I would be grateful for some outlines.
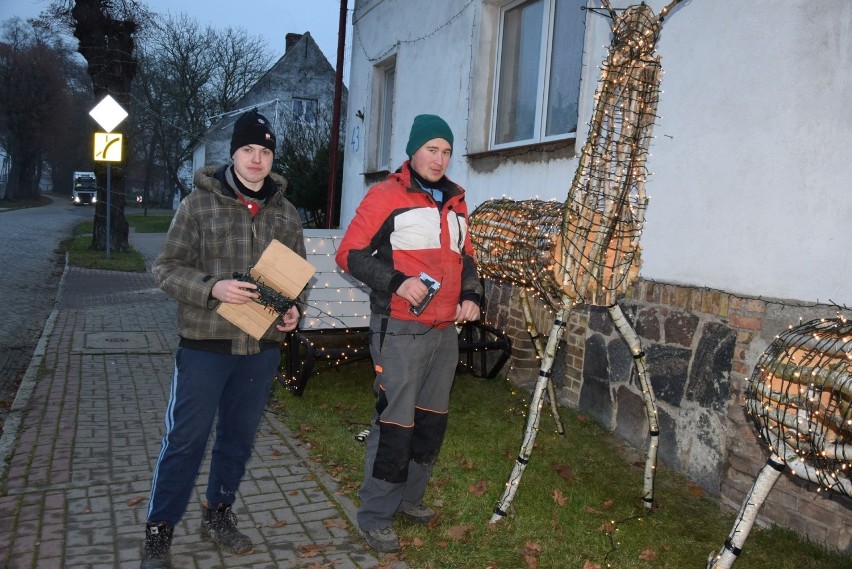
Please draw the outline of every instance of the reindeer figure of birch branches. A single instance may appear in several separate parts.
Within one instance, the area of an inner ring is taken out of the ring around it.
[[[747,384],[745,410],[757,425],[762,441],[771,452],[745,499],[722,550],[708,558],[707,569],[729,569],[740,554],[760,509],[778,478],[788,467],[793,474],[816,484],[820,488],[852,497],[852,365],[852,323],[842,316],[832,319],[817,319],[792,327],[779,335],[760,357]]]
[[[562,432],[550,376],[555,354],[571,309],[580,304],[606,306],[633,355],[646,408],[650,436],[645,463],[643,498],[646,509],[651,509],[659,432],[656,404],[639,338],[616,301],[638,275],[640,263],[640,240],[647,201],[645,190],[646,162],[658,103],[661,74],[660,59],[654,52],[664,18],[682,0],[674,0],[656,15],[644,2],[617,13],[608,0],[602,0],[603,9],[612,20],[612,38],[595,94],[595,106],[589,132],[565,203],[537,200],[516,201],[505,199],[487,200],[470,215],[470,231],[482,276],[519,286],[521,303],[541,365],[531,401],[520,453],[490,520],[493,524],[506,516],[532,452],[546,389],[558,428]],[[555,311],[555,319],[545,345],[532,320],[531,294],[539,296]]]

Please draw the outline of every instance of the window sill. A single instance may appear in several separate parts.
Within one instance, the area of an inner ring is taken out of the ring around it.
[[[361,174],[364,178],[365,182],[369,184],[378,183],[376,182],[384,181],[391,172],[388,170],[378,170],[374,171],[361,172]]]
[[[575,151],[576,141],[575,137],[563,140],[526,145],[471,153],[465,155],[472,168],[479,173],[486,173],[494,171],[500,166],[505,164],[507,160],[523,164],[540,164],[555,160],[575,159],[576,155]]]

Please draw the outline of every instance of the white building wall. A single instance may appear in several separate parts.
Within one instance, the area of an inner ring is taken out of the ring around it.
[[[719,0],[712,2],[693,1],[674,13],[665,27],[659,47],[666,73],[651,167],[655,174],[649,181],[650,202],[643,242],[645,253],[642,275],[646,277],[772,297],[852,304],[852,260],[846,236],[852,209],[849,181],[852,176],[849,142],[852,131],[852,112],[847,95],[852,87],[852,75],[848,71],[852,56],[852,4],[845,0],[829,0],[818,5],[802,0],[788,2]]]
[[[811,0],[751,0],[691,0],[673,10],[665,22],[658,47],[664,71],[661,99],[647,186],[650,199],[644,236],[642,278],[720,289],[739,294],[852,305],[852,256],[845,241],[852,205],[848,186],[852,171],[848,141],[852,138],[852,107],[845,103],[852,84],[852,3],[847,0],[825,0],[817,9]],[[406,157],[404,150],[412,118],[419,113],[436,113],[447,119],[455,134],[454,154],[448,175],[467,189],[471,206],[493,197],[565,199],[577,163],[572,158],[541,163],[507,157],[496,167],[476,172],[466,154],[480,152],[487,125],[472,124],[468,117],[481,115],[474,107],[490,104],[490,60],[481,50],[495,32],[492,18],[500,0],[445,0],[424,10],[422,2],[372,0],[355,2],[348,126],[341,222],[345,228],[369,185],[365,180],[373,65],[396,53],[396,84],[391,166],[396,169]],[[591,107],[591,98],[609,39],[609,23],[602,15],[587,14],[586,61],[577,153],[581,146]],[[647,2],[657,12],[668,2],[651,0]],[[614,7],[625,7],[633,2],[613,0]]]

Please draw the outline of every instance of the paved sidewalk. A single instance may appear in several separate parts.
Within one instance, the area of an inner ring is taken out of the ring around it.
[[[160,292],[150,272],[133,274],[66,267],[55,305],[12,408],[0,445],[0,548],[0,568],[135,568],[139,565],[151,475],[159,449],[176,345],[175,302]],[[274,414],[266,412],[235,508],[241,527],[255,542],[255,551],[247,556],[224,555],[199,538],[200,505],[209,464],[203,465],[194,500],[174,534],[173,561],[175,568],[245,567],[250,568],[332,568],[406,567],[405,563],[382,564],[357,535],[353,535],[355,505],[336,493],[335,482],[313,462]],[[150,260],[157,254],[163,235],[131,233],[131,243]]]

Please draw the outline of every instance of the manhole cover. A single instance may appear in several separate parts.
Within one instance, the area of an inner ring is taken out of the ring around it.
[[[115,348],[117,343],[121,349],[140,349],[148,347],[148,341],[145,333],[135,332],[91,332],[86,334],[85,349],[96,349],[106,347]]]
[[[168,352],[172,350],[167,344],[161,333],[154,331],[136,331],[132,332],[114,331],[107,332],[75,332],[72,344],[72,351],[92,354],[97,353],[157,353]]]

